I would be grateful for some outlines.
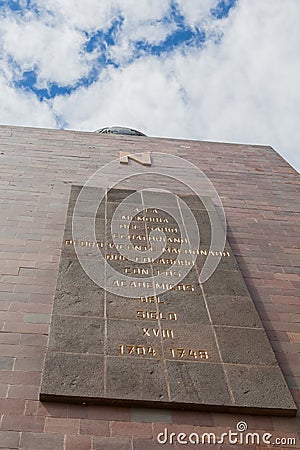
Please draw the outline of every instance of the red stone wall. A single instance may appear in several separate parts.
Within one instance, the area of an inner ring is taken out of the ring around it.
[[[115,136],[102,136],[91,133],[0,126],[0,331],[0,449],[75,450],[143,450],[165,448],[182,448],[181,443],[161,445],[156,442],[157,434],[168,428],[169,433],[213,432],[219,435],[229,430],[235,431],[236,423],[242,420],[248,423],[248,431],[269,432],[276,438],[297,437],[297,445],[271,445],[270,448],[300,448],[300,417],[288,418],[147,409],[40,403],[38,399],[41,375],[46,346],[70,188],[71,184],[83,184],[89,176],[103,164],[117,158],[120,149],[131,151],[159,151],[182,156],[197,165],[213,182],[224,204],[228,223],[228,237],[238,259],[239,264],[296,403],[300,403],[300,322],[299,233],[300,228],[299,201],[299,176],[274,150],[268,147],[150,138]],[[268,449],[267,445],[213,445],[199,446],[188,444],[186,448],[220,449],[249,448]]]

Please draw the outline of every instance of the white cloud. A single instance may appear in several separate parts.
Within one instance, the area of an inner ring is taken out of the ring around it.
[[[240,0],[239,5],[222,25],[224,36],[220,45],[209,44],[205,50],[191,49],[183,53],[179,50],[171,56],[159,59],[154,57],[142,59],[121,70],[108,72],[104,78],[87,90],[83,89],[69,98],[55,100],[55,106],[69,121],[71,127],[93,129],[113,123],[134,126],[153,135],[257,143],[273,145],[293,164],[300,166],[299,150],[300,134],[298,123],[300,112],[299,68],[298,57],[300,53],[299,5],[297,0],[286,0],[283,8],[281,0],[253,0],[250,5],[249,0]],[[76,109],[76,104],[81,104],[80,108]]]
[[[102,0],[100,3],[99,0],[66,0],[36,0],[35,3],[42,12],[49,11],[55,20],[65,24],[69,27],[89,31],[94,31],[98,29],[106,30],[111,26],[113,19],[122,15],[127,22],[135,23],[137,27],[140,23],[159,20],[167,13],[171,0]]]
[[[71,83],[89,72],[91,54],[83,55],[81,49],[85,41],[84,35],[72,29],[65,27],[60,28],[44,24],[35,19],[31,20],[17,20],[11,16],[2,21],[2,47],[4,54],[12,56],[20,67],[22,72],[38,68],[39,81],[41,86],[48,81],[56,82],[60,84],[66,84]]]
[[[7,84],[6,80],[0,77],[0,85],[1,99],[0,110],[0,123],[10,125],[45,127],[55,127],[56,123],[51,109],[48,104],[39,102],[33,94],[29,94],[17,91],[9,85]]]
[[[109,28],[116,13],[116,2],[107,0],[86,0],[85,1],[79,0],[35,0],[35,3],[46,19],[51,21],[51,16],[58,25],[63,25],[78,30],[94,31],[100,28],[105,30]]]
[[[138,61],[121,70],[111,69],[96,83],[88,89],[82,89],[68,98],[57,98],[54,102],[55,109],[67,117],[71,127],[92,130],[108,124],[120,124],[124,126],[134,126],[152,134],[174,133],[174,127],[184,120],[184,110],[182,106],[180,90],[177,81],[167,76],[162,69],[162,63],[156,57],[150,57]]]
[[[202,24],[212,8],[215,7],[218,2],[215,0],[200,0],[202,1],[196,0],[177,0],[177,3],[181,12],[185,19],[185,22],[190,26],[194,27],[198,27]]]
[[[132,23],[125,23],[115,42],[115,45],[109,48],[108,53],[110,57],[116,64],[127,65],[130,60],[134,59],[136,51],[136,46],[134,45],[138,42],[143,42],[149,45],[156,45],[164,41],[170,33],[171,34],[176,28],[173,23],[164,24],[162,23],[153,22],[151,23],[142,23],[137,27]]]
[[[138,0],[140,1],[132,0],[119,0],[115,2],[118,6],[128,21],[135,22],[141,22],[158,20],[164,16],[167,12],[170,4],[170,0]]]
[[[166,37],[170,34],[176,29],[176,25],[173,23],[167,24],[160,22],[146,22],[140,25],[142,26],[137,27],[132,24],[130,28],[125,27],[123,31],[121,36],[119,37],[119,41],[122,41],[122,39],[126,39],[126,36],[130,35],[130,40],[134,42],[137,41],[146,41],[152,44],[158,44],[166,39]]]
[[[22,16],[16,15],[8,10],[2,11],[2,16],[0,36],[3,58],[13,58],[16,63],[11,78],[15,75],[20,78],[24,71],[37,69],[38,81],[38,87],[45,87],[50,82],[55,82],[61,85],[74,84],[81,78],[88,75],[97,57],[102,50],[95,49],[92,53],[84,52],[84,45],[89,39],[86,34],[90,35],[99,30],[106,32],[111,26],[114,20],[122,17],[124,23],[115,38],[117,43],[111,48],[110,55],[118,62],[123,62],[132,57],[134,50],[133,40],[141,40],[156,43],[164,39],[172,29],[172,25],[159,22],[168,12],[170,0],[142,0],[138,2],[131,0],[105,0],[100,3],[96,0],[66,0],[62,2],[57,0],[36,0],[34,5],[38,8],[39,14],[28,11]]]
[[[96,31],[100,27],[108,29],[113,19],[122,14],[124,18],[122,28],[116,38],[116,45],[109,48],[112,57],[122,63],[122,67],[118,69],[110,67],[102,71],[98,81],[88,87],[82,87],[69,96],[56,98],[53,103],[54,110],[68,122],[70,128],[90,130],[113,124],[132,126],[151,135],[252,143],[273,145],[291,163],[300,168],[300,128],[298,124],[300,113],[300,66],[298,61],[300,52],[300,9],[299,0],[240,0],[227,19],[216,21],[208,13],[217,4],[217,0],[189,1],[178,0],[178,5],[189,26],[205,28],[211,34],[223,32],[223,38],[217,46],[211,39],[204,49],[185,47],[160,57],[145,55],[130,63],[134,50],[135,41],[142,39],[158,44],[171,31],[172,23],[161,22],[170,5],[170,1],[150,1],[118,0],[101,2],[101,10],[98,1],[83,2],[72,0],[47,0],[39,3],[44,9],[38,24],[37,18],[27,18],[14,22],[9,19],[14,28],[11,32],[5,24],[3,42],[7,53],[11,52],[24,67],[32,61],[37,61],[41,76],[46,80],[57,79],[71,82],[86,73],[96,55],[82,55],[83,38],[82,30]],[[42,118],[50,124],[54,115],[46,103]],[[22,113],[13,100],[11,112],[7,115],[14,124],[13,107],[20,121]],[[0,114],[6,118],[6,113],[2,103]],[[8,75],[7,67],[2,62],[2,71]],[[24,107],[24,121],[29,111]],[[34,97],[26,96],[25,104]],[[45,8],[51,10],[52,16],[45,12]],[[36,125],[34,116],[30,125]]]

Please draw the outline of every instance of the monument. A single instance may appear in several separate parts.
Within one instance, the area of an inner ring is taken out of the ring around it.
[[[7,126],[0,126],[0,411],[0,447],[51,450],[134,450],[178,447],[186,442],[213,447],[238,445],[260,448],[299,448],[299,341],[299,174],[270,147],[264,146],[144,137],[131,128],[126,135],[106,128],[96,133]]]
[[[165,189],[150,189],[132,190],[106,187],[105,175],[100,172],[101,186],[94,186],[96,178],[84,186],[71,186],[66,224],[47,353],[40,396],[42,401],[72,401],[82,403],[196,409],[210,411],[231,411],[260,414],[295,415],[296,408],[242,275],[231,247],[226,237],[225,220],[218,216],[217,192],[207,196],[209,179],[201,178],[200,171],[198,183],[205,195],[176,194]],[[119,161],[113,161],[114,167],[132,178],[134,171],[148,173],[151,167],[153,173],[163,167],[175,178],[181,177],[171,165],[179,159],[152,153],[131,154],[121,151]],[[201,275],[210,260],[210,273],[201,281]],[[190,228],[193,220],[196,229]]]

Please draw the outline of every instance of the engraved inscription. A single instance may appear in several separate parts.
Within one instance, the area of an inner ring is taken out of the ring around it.
[[[164,304],[163,300],[162,302],[159,296],[149,296],[147,297],[140,297],[141,302],[146,303],[160,303]]]
[[[146,356],[150,356],[155,357],[157,354],[156,350],[152,347],[151,346],[137,345],[120,344],[119,347],[119,354],[122,355],[131,355]]]
[[[144,268],[133,268],[125,267],[124,269],[124,273],[127,274],[132,274],[137,275],[135,274],[144,275],[154,275],[154,276],[158,275],[162,275],[170,277],[181,277],[181,273],[177,271],[171,270],[152,269]]]
[[[264,413],[269,410],[277,414],[285,411],[291,415],[295,410],[254,306],[227,240],[224,248],[210,246],[214,231],[221,227],[211,198],[202,201],[194,195],[180,196],[193,213],[201,235],[200,245],[189,230],[191,222],[180,201],[161,190],[148,191],[148,180],[144,183],[147,191],[138,193],[130,188],[135,180],[125,180],[129,189],[113,189],[107,192],[102,191],[104,202],[98,208],[94,222],[95,233],[90,233],[85,221],[91,214],[91,208],[100,190],[88,187],[87,192],[92,201],[80,205],[80,233],[77,241],[72,239],[71,226],[74,222],[72,215],[81,187],[72,186],[69,204],[50,331],[50,336],[39,399],[118,405],[164,407],[208,410]],[[220,264],[208,280],[199,285],[201,269],[208,257]],[[121,158],[132,166],[149,162],[148,156],[126,152]],[[97,271],[97,259],[101,260],[101,287],[84,269],[80,255],[89,266]],[[117,205],[129,196],[132,207],[121,210]],[[256,342],[261,351],[257,353],[252,342]],[[164,205],[173,209],[170,213]],[[160,179],[156,187],[161,188]],[[274,391],[276,396],[267,394]],[[134,248],[136,252],[126,251]]]
[[[126,248],[131,250],[131,246],[127,244],[118,244],[107,242],[107,243],[96,241],[75,241],[71,239],[65,239],[64,243],[66,246],[73,245],[84,247],[113,248],[111,249],[121,250]],[[167,247],[163,249],[165,252],[172,253],[180,254],[180,253],[197,255],[204,256],[217,256],[230,257],[231,255],[229,251],[225,250],[224,251],[218,250],[215,251],[203,249],[198,249],[184,248],[182,251],[177,248]],[[157,260],[150,257],[135,257],[137,262],[145,262],[151,263],[159,261],[163,264],[176,264],[176,261],[176,260],[165,258],[161,258]],[[148,246],[134,245],[133,246],[134,249],[142,251],[149,250]],[[191,261],[187,260],[181,260],[182,265],[185,265],[185,263],[189,263],[192,265]],[[152,246],[150,250],[157,250],[157,248]],[[117,256],[107,254],[108,260],[110,256]],[[177,262],[179,264],[181,262]]]
[[[170,348],[170,352],[172,357],[176,359],[188,358],[197,360],[198,359],[204,360],[208,359],[208,352],[205,350],[195,350],[191,349],[179,348],[173,349],[175,348]]]
[[[167,329],[156,329],[142,328],[143,336],[147,336],[149,337],[153,335],[153,336],[157,337],[170,338],[174,338],[174,334],[173,330]]]
[[[136,314],[137,319],[152,320],[162,320],[177,321],[178,319],[177,313],[173,312],[164,313],[162,312],[152,311],[148,311],[138,310]]]
[[[169,290],[180,291],[195,291],[194,285],[190,284],[177,284],[161,283],[157,283],[141,281],[135,281],[119,280],[115,279],[112,283],[113,286],[123,287],[142,288],[140,287],[147,288],[151,288],[164,289],[165,291]]]
[[[147,231],[161,231],[171,233],[178,233],[179,229],[175,227],[161,226],[157,226],[149,224],[147,224],[146,227]],[[127,223],[120,223],[119,226],[120,229],[124,229],[129,230],[127,229],[134,230],[139,230],[139,226],[133,222],[129,224]]]

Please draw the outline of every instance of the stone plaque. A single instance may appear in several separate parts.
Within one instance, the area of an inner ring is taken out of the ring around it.
[[[206,410],[268,414],[295,415],[296,408],[230,246],[226,240],[225,249],[210,250],[211,230],[208,210],[196,196],[180,196],[193,212],[200,232],[200,247],[194,248],[184,239],[173,215],[157,208],[143,209],[143,198],[131,200],[137,203],[136,214],[129,218],[117,212],[119,203],[135,191],[113,189],[104,195],[95,218],[95,240],[85,234],[85,220],[94,215],[92,200],[76,207],[77,215],[82,216],[80,240],[74,241],[72,233],[72,216],[75,203],[81,187],[72,186],[50,331],[50,337],[43,375],[40,398],[45,401],[66,401]],[[220,259],[219,265],[211,277],[204,283],[199,283],[199,274],[208,256]],[[153,203],[171,205],[167,193],[147,191]],[[129,244],[140,253],[133,261],[125,256],[123,250]],[[147,251],[156,245],[162,250],[158,258],[149,258]],[[185,224],[185,212],[180,210],[180,201],[172,206]],[[97,256],[105,262],[98,274]],[[99,276],[100,284],[91,278],[89,271]],[[84,249],[83,257],[78,259],[77,249]],[[156,282],[157,276],[162,276],[164,285]],[[100,193],[90,188],[92,198]],[[145,296],[145,286],[152,291]],[[110,226],[114,214],[114,229]]]

